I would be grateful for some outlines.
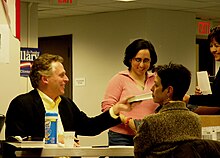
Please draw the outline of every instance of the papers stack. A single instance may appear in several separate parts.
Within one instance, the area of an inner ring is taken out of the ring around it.
[[[202,72],[197,72],[197,76],[198,86],[202,92],[202,94],[206,95],[208,94],[212,94],[212,93],[209,80],[207,71],[200,71]]]

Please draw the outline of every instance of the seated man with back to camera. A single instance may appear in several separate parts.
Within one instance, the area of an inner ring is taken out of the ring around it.
[[[180,144],[186,141],[201,139],[201,123],[198,115],[190,111],[186,106],[185,102],[182,101],[185,94],[188,90],[191,80],[191,74],[189,70],[182,65],[178,64],[169,63],[168,65],[163,65],[155,67],[156,75],[153,86],[151,89],[154,102],[160,104],[160,106],[157,110],[158,112],[145,117],[137,128],[138,128],[136,136],[134,138],[134,153],[136,158],[141,158],[146,157],[146,155],[154,157],[164,156],[174,149]],[[136,130],[134,125],[134,120],[130,120],[129,125],[132,129]],[[123,116],[121,121],[126,120]]]
[[[63,144],[63,139],[62,135],[64,131],[75,131],[76,135],[80,135],[93,136],[99,134],[110,127],[122,123],[118,116],[120,111],[123,110],[127,111],[131,110],[130,104],[128,104],[126,99],[119,103],[115,105],[109,110],[97,116],[93,117],[89,117],[77,107],[77,105],[70,99],[63,96],[65,88],[65,86],[69,80],[67,76],[66,77],[66,72],[63,66],[63,59],[61,56],[49,54],[44,54],[35,59],[34,61],[29,75],[33,89],[33,90],[25,94],[21,94],[13,99],[10,104],[6,114],[6,131],[5,133],[6,139],[12,136],[19,136],[23,137],[30,136],[34,139],[39,139],[43,140],[45,132],[45,112],[58,112],[58,135],[59,133],[58,141]]]

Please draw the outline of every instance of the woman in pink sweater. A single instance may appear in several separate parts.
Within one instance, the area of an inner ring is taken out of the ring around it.
[[[130,44],[125,50],[124,63],[129,69],[122,71],[118,73],[110,80],[105,93],[104,98],[102,102],[102,111],[106,111],[119,101],[126,97],[131,96],[139,95],[151,92],[150,90],[154,82],[155,74],[149,71],[154,68],[154,66],[157,61],[157,55],[153,45],[150,42],[143,39],[137,39]],[[133,145],[133,138],[135,134],[126,124],[121,124],[110,128],[108,135],[109,139],[109,145]],[[129,118],[138,119],[143,119],[144,116],[154,113],[155,110],[158,106],[158,104],[154,103],[152,99],[146,100],[141,102],[133,103],[134,107],[131,112],[127,112],[121,113]],[[130,120],[128,118],[127,122]]]

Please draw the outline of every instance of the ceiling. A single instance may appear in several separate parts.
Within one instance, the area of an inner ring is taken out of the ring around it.
[[[138,0],[130,2],[120,2],[116,0],[20,0],[23,2],[38,3],[38,16],[41,20],[41,18],[50,18],[61,17],[81,15],[101,13],[108,12],[127,10],[133,9],[150,8],[165,9],[179,11],[192,12],[196,14],[197,18],[200,18],[206,20],[220,21],[220,0]],[[72,4],[58,4],[58,1],[72,1]]]

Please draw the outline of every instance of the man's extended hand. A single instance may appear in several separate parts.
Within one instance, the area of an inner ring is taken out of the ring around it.
[[[132,110],[133,106],[131,103],[128,103],[128,99],[132,97],[129,97],[125,99],[118,102],[117,104],[113,105],[113,111],[115,115],[119,115],[120,111],[127,111],[128,112]]]

